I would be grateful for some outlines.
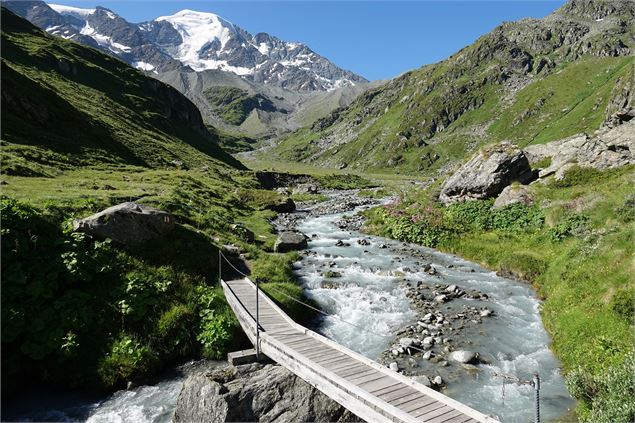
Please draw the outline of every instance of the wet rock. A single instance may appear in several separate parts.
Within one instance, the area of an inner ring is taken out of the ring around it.
[[[324,275],[325,278],[339,278],[342,276],[340,272],[334,271],[330,271],[330,270],[324,273]]]
[[[428,377],[424,375],[420,376],[414,377],[415,380],[420,383],[427,387],[431,387],[432,385],[432,383]]]
[[[488,309],[483,309],[485,310],[481,310],[479,314],[482,317],[487,317],[493,315],[494,313],[493,311]]]
[[[280,253],[297,250],[301,250],[307,248],[308,245],[306,236],[300,232],[292,231],[283,231],[278,237],[274,245],[274,251]]]
[[[390,370],[397,372],[399,370],[399,366],[398,366],[397,362],[391,362],[389,365]]]
[[[457,350],[450,353],[449,358],[454,361],[464,364],[478,364],[479,360],[479,354],[475,352],[466,350]]]
[[[74,232],[82,232],[99,239],[110,239],[116,243],[126,246],[139,245],[167,234],[174,229],[175,219],[170,213],[147,206],[135,203],[127,202],[106,209],[87,218],[75,220],[73,224]]]
[[[335,246],[340,247],[346,247],[350,246],[350,244],[345,242],[341,240],[338,240],[335,245]]]
[[[450,300],[450,299],[447,295],[443,294],[441,295],[435,296],[434,301],[438,303],[444,303]]]
[[[432,382],[433,384],[438,386],[442,386],[443,384],[444,383],[442,378],[440,377],[442,376],[435,376]]]
[[[357,241],[357,244],[361,245],[366,246],[370,245],[370,241],[366,239],[361,239]]]
[[[294,422],[299,421],[360,421],[357,417],[316,389],[279,365],[250,364],[243,366],[216,369],[209,373],[200,373],[190,376],[184,383],[178,397],[173,419],[174,423],[193,422],[260,421]]]

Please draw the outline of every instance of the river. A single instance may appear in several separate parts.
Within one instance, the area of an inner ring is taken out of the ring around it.
[[[453,345],[479,352],[488,362],[467,370],[454,363],[445,366],[415,357],[400,356],[401,363],[408,362],[408,373],[442,377],[447,386],[444,393],[485,413],[497,416],[502,422],[523,423],[533,420],[533,388],[527,384],[503,383],[502,374],[528,381],[535,372],[541,376],[541,415],[545,423],[563,417],[574,405],[559,370],[559,363],[549,349],[550,339],[540,320],[540,301],[528,284],[505,278],[466,260],[430,249],[342,229],[336,224],[344,215],[352,215],[357,209],[344,213],[309,215],[297,222],[297,228],[310,237],[309,247],[295,267],[308,296],[317,302],[331,316],[323,318],[317,325],[316,330],[358,352],[376,360],[392,360],[385,353],[398,338],[397,334],[410,327],[415,329],[421,314],[412,307],[405,284],[419,282],[433,288],[454,284],[467,292],[473,290],[486,294],[487,299],[458,298],[438,307],[447,315],[486,308],[494,314],[453,333],[444,328]],[[129,391],[119,391],[107,398],[96,399],[74,394],[33,394],[3,408],[3,419],[29,421],[148,422],[162,423],[170,421],[183,380],[193,371],[220,364],[198,362],[181,367],[155,385],[138,387]],[[424,271],[424,264],[431,264],[437,271],[433,276]]]

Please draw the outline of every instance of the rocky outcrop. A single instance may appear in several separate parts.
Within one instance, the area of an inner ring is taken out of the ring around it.
[[[509,142],[504,142],[497,145],[483,149],[460,168],[457,172],[447,179],[442,188],[439,200],[447,205],[456,202],[491,198],[501,193],[505,187],[515,181],[523,183],[531,182],[534,176],[526,156],[519,148]]]
[[[159,237],[172,231],[174,227],[174,217],[169,213],[147,206],[129,202],[111,207],[89,217],[74,221],[74,231],[88,234],[99,239],[110,239],[117,243],[127,246],[137,245]]]
[[[494,208],[501,208],[511,204],[520,203],[527,205],[533,204],[534,198],[531,192],[531,188],[525,185],[515,184],[506,187],[496,199],[494,203]]]
[[[305,235],[299,232],[293,231],[283,231],[278,237],[275,243],[274,247],[274,251],[280,253],[297,250],[301,250],[307,248],[307,239]]]
[[[266,204],[265,208],[279,213],[291,213],[296,210],[296,206],[294,201],[290,198],[285,198],[281,200],[267,205]]]
[[[635,117],[635,70],[631,66],[631,71],[617,81],[614,88],[606,109],[606,115],[604,125],[608,127],[615,127],[631,120]]]
[[[343,422],[360,421],[360,419],[316,389],[281,366],[275,365],[251,364],[237,367],[227,367],[214,370],[210,373],[190,376],[185,382],[179,395],[173,419],[175,423],[186,422],[222,422],[245,421],[274,422]]]
[[[590,167],[598,169],[607,169],[621,166],[635,162],[635,120],[616,127],[604,129],[591,138],[583,134],[545,144],[525,147],[525,152],[532,162],[551,157],[551,164],[539,172],[540,179],[546,177],[563,172],[567,168],[576,164],[581,167]]]

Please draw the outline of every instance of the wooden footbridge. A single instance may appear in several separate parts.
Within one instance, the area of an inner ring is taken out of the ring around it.
[[[259,351],[280,364],[367,422],[408,422],[449,423],[498,422],[493,418],[485,415],[465,405],[385,367],[314,332],[296,323],[248,279],[244,279],[221,282],[226,297],[246,334]],[[259,331],[256,323],[258,317]]]

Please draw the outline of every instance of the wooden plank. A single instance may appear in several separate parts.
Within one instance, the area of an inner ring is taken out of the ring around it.
[[[340,376],[352,382],[353,382],[357,379],[364,377],[368,375],[376,373],[376,370],[375,370],[371,368],[366,368],[368,369],[363,369],[360,371],[347,372],[347,374],[342,373],[338,373],[338,376]]]
[[[343,354],[336,350],[329,350],[321,351],[314,349],[302,355],[316,362],[320,362],[326,359],[343,356]]]
[[[383,394],[392,392],[403,387],[403,383],[399,382],[400,381],[395,381],[395,383],[388,386],[388,387],[384,388],[374,391],[371,392],[371,394],[378,396]]]
[[[337,374],[338,376],[343,377],[352,373],[361,371],[369,367],[352,359],[351,357],[351,363],[343,364],[335,366],[329,366],[329,370],[330,370]]]
[[[431,412],[445,406],[446,405],[440,402],[435,402],[429,405],[409,412],[411,414],[415,416],[416,417],[420,417],[426,414],[427,413]]]
[[[394,398],[397,398],[401,396],[411,392],[415,390],[404,384],[402,384],[400,388],[396,390],[386,393],[378,395],[377,396],[387,402]]]
[[[427,398],[419,391],[415,391],[415,392],[408,394],[402,396],[388,401],[391,405],[402,408],[398,406],[405,406],[413,401],[419,400],[421,402]]]
[[[454,409],[445,405],[442,407],[420,416],[424,421],[427,421],[439,416],[443,415],[449,412],[454,411]]]
[[[453,410],[440,416],[438,416],[429,421],[428,423],[444,423],[454,418],[462,416],[465,417],[461,412],[457,410]]]
[[[339,363],[343,361],[347,361],[351,358],[347,356],[342,356],[344,357],[338,357],[327,360],[317,361],[313,361],[317,364],[328,369],[328,365],[331,364]]]
[[[424,407],[426,407],[431,405],[435,403],[439,403],[440,402],[430,397],[424,396],[424,397],[421,401],[414,403],[403,404],[399,406],[399,408],[407,412],[411,413]]]
[[[368,375],[362,378],[360,378],[355,381],[352,382],[356,384],[367,382],[379,380],[386,376],[384,376],[378,373],[374,374]]]
[[[384,389],[393,385],[397,383],[394,379],[390,378],[386,378],[382,380],[377,382],[368,382],[357,385],[361,388],[365,390],[370,393],[379,390]]]

